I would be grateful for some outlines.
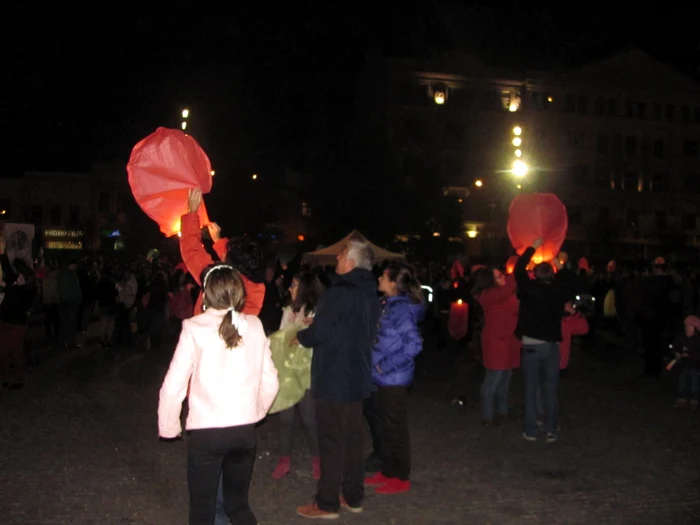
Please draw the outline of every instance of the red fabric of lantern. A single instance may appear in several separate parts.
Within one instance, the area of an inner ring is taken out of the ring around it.
[[[507,261],[505,266],[507,275],[508,274],[512,274],[514,272],[515,266],[516,265],[519,258],[518,256],[511,256]]]
[[[209,193],[212,187],[211,164],[206,154],[194,139],[181,131],[159,127],[156,131],[136,144],[133,149],[127,167],[129,183],[135,199],[144,212],[155,221],[166,236],[177,235],[180,230],[180,216],[187,212],[188,191],[193,188],[201,188],[204,193]],[[204,204],[199,209],[200,224],[207,225],[209,221]]]
[[[568,223],[566,208],[556,195],[550,194],[533,193],[519,195],[511,202],[507,227],[509,237],[514,248],[519,255],[523,253],[526,248],[532,246],[535,239],[542,238],[545,243],[536,252],[532,260],[536,263],[553,260],[558,254],[565,239]]]
[[[448,332],[452,338],[458,341],[462,339],[467,335],[468,327],[468,303],[467,303],[461,299],[452,303],[450,309],[448,319]]]

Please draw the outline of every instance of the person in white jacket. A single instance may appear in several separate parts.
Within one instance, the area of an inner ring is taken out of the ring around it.
[[[178,438],[182,432],[180,418],[182,403],[189,391],[189,411],[185,427],[189,431],[188,454],[188,485],[190,497],[190,525],[210,525],[214,522],[217,487],[221,474],[223,479],[224,507],[231,522],[244,525],[254,525],[258,523],[248,503],[248,491],[255,455],[255,424],[264,418],[277,394],[279,386],[277,371],[272,360],[269,344],[260,321],[255,317],[240,313],[245,303],[245,289],[240,275],[231,265],[219,264],[208,269],[203,284],[204,313],[184,321],[179,341],[161,389],[158,413],[159,436],[165,439]]]

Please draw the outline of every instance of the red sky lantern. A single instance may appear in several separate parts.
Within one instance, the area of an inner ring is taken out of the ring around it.
[[[206,154],[193,138],[181,131],[159,127],[156,131],[142,140],[134,146],[127,168],[129,183],[135,199],[144,212],[155,221],[167,237],[179,234],[181,215],[187,212],[188,191],[193,188],[201,188],[204,193],[209,193],[212,187],[211,164]],[[204,204],[199,208],[200,224],[207,225],[209,221]]]
[[[535,239],[540,238],[544,240],[543,246],[537,250],[532,260],[536,264],[545,261],[551,261],[557,256],[566,236],[568,221],[566,208],[556,195],[552,194],[533,193],[519,195],[511,202],[507,227],[508,234],[514,249],[520,256],[526,248],[532,246]]]
[[[519,258],[518,256],[511,256],[507,261],[505,266],[506,270],[506,274],[510,275],[514,272],[515,266],[516,265]]]

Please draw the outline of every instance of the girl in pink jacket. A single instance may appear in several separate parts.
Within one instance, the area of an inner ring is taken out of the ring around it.
[[[248,490],[255,454],[255,424],[264,418],[275,398],[279,387],[277,372],[272,361],[269,345],[259,318],[240,313],[245,303],[245,288],[239,272],[229,265],[219,264],[208,269],[203,282],[204,313],[184,321],[179,341],[160,392],[158,416],[160,438],[171,439],[181,436],[180,413],[190,384],[189,409],[186,425],[190,435],[188,445],[188,485],[190,496],[190,524],[210,524],[214,522],[216,495],[220,474],[223,480],[224,506],[230,520],[235,523],[255,525],[257,521],[248,504]]]

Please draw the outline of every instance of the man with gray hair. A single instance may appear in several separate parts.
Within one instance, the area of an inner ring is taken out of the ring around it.
[[[371,353],[375,340],[380,311],[376,279],[372,273],[373,253],[369,243],[359,239],[351,239],[337,259],[336,276],[332,285],[320,299],[312,326],[298,333],[298,343],[313,350],[311,373],[311,392],[316,401],[316,413],[321,472],[314,503],[296,509],[299,515],[309,518],[337,519],[340,505],[354,513],[361,513],[364,494],[363,401],[370,396],[372,386]]]

